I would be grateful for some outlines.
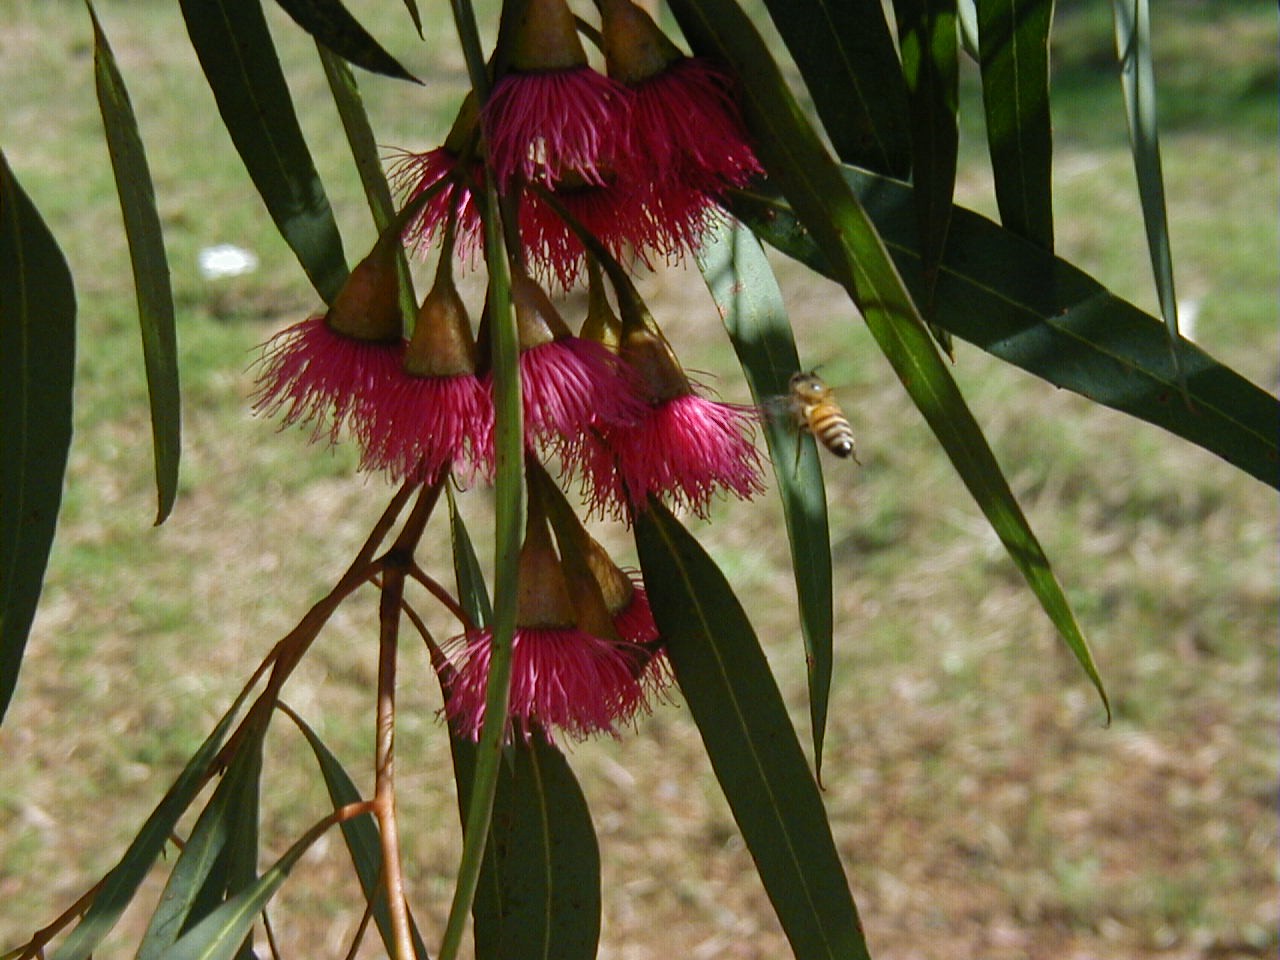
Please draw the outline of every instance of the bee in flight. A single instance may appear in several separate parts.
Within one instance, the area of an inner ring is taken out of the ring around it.
[[[850,423],[835,399],[833,390],[814,371],[793,374],[789,382],[788,407],[798,427],[809,432],[835,456],[857,460],[854,436]]]

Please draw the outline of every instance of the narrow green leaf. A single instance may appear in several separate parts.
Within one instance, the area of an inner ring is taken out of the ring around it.
[[[732,341],[753,397],[765,412],[764,434],[771,456],[789,539],[806,657],[815,768],[820,780],[832,669],[832,562],[825,490],[817,450],[811,437],[798,431],[788,415],[769,406],[787,393],[791,375],[802,370],[782,294],[758,240],[749,230],[737,223],[720,228],[699,250],[698,263]]]
[[[1049,94],[1048,43],[1054,0],[976,0],[981,72],[988,141],[1001,220],[1005,227],[1051,251],[1053,247],[1052,188],[1051,179],[1052,145]]]
[[[935,321],[961,338],[1054,384],[1163,428],[1210,451],[1271,486],[1280,486],[1280,442],[1274,425],[1280,421],[1280,402],[1184,339],[1177,343],[1191,409],[1179,398],[1178,372],[1170,361],[1166,331],[1159,321],[1113,294],[1083,272],[971,211],[957,207],[953,215],[950,244],[939,275]],[[846,169],[843,176],[860,196],[910,287],[924,289],[911,190],[897,182]],[[757,194],[736,195],[733,210],[770,244],[833,279],[836,275],[827,258],[781,198]]]
[[[906,177],[912,165],[910,134],[904,120],[907,115],[906,90],[881,0],[766,0],[767,9],[804,79],[818,115],[837,155],[844,161],[888,175]]]
[[[743,78],[748,121],[760,132],[760,156],[769,174],[789,200],[800,222],[811,232],[833,274],[859,308],[875,340],[1041,604],[1107,705],[1107,699],[1086,641],[1045,556],[949,370],[937,352],[912,301],[873,224],[788,91],[757,32],[733,0],[671,0],[685,32],[729,62]]]
[[[459,601],[477,626],[483,627],[492,621],[492,609],[484,576],[464,521],[458,510],[452,487],[447,484],[446,491],[449,508],[451,543],[454,569]]]
[[[1179,337],[1176,295],[1165,199],[1157,120],[1155,79],[1152,49],[1149,0],[1113,0],[1116,46],[1136,175],[1146,234],[1161,311],[1171,340]]]
[[[500,767],[488,845],[473,910],[477,960],[590,960],[596,956],[601,922],[601,896],[598,847],[589,809],[571,768],[559,750],[539,736],[507,747]],[[475,744],[454,737],[454,760],[462,811],[469,804]]]
[[[410,73],[373,38],[339,0],[276,0],[290,17],[319,43],[347,61],[371,72],[420,84],[419,80]]]
[[[377,229],[380,233],[397,218],[395,206],[387,180],[384,174],[377,144],[355,77],[345,61],[322,45],[317,44],[317,50]],[[397,251],[396,258],[402,311],[407,329],[411,329],[417,310],[417,303],[411,274],[404,250],[401,246]]]
[[[71,274],[56,242],[0,152],[0,514],[0,721],[13,695],[41,590],[58,514],[72,428],[76,301]]]
[[[288,243],[322,299],[330,304],[347,276],[347,267],[336,222],[299,125],[260,3],[231,0],[179,0],[188,31],[224,123],[245,166],[283,238]]]
[[[958,141],[958,62],[955,0],[894,0],[903,70],[907,83],[913,157],[913,176],[917,217],[927,294],[923,301],[926,318],[932,315],[934,285],[947,240],[956,176]]]
[[[256,882],[233,897],[183,935],[170,949],[164,960],[229,960],[236,955],[260,913],[279,889],[292,869],[307,850],[332,824],[325,820],[313,826],[280,857]]]
[[[170,277],[151,175],[133,109],[122,77],[92,4],[86,0],[94,30],[95,41],[94,58],[97,93],[129,247],[138,308],[150,405],[158,503],[157,524],[163,523],[171,511],[177,491],[180,451],[180,397],[176,334]]]
[[[209,765],[214,759],[250,689],[245,688],[191,759],[147,820],[118,863],[103,879],[97,895],[77,926],[60,945],[52,960],[86,960],[115,925],[168,840],[177,822],[195,798],[204,784]]]
[[[374,922],[378,929],[388,956],[395,956],[395,939],[384,888],[381,882],[382,856],[378,830],[372,813],[342,821],[340,826],[366,902],[372,901]],[[335,810],[363,799],[354,783],[340,762],[308,724],[293,711],[285,710],[303,734],[314,752]],[[410,930],[416,959],[426,960],[428,953],[414,919],[410,917]]]
[[[240,819],[237,809],[247,792],[257,793],[253,786],[261,772],[261,738],[259,734],[238,751],[192,829],[167,881],[159,902],[144,934],[137,953],[138,960],[159,960],[185,930],[210,912],[225,899],[229,881],[229,846],[236,836]]]
[[[797,960],[868,958],[861,928],[817,786],[789,721],[786,708],[751,625],[723,575],[699,544],[659,502],[651,500],[649,509],[636,517],[635,535],[648,598],[683,695],[700,732],[710,761]]]

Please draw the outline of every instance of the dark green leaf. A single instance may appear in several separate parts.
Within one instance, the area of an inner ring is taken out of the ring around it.
[[[811,437],[800,433],[777,403],[788,391],[790,377],[802,369],[780,289],[758,241],[750,231],[738,224],[723,228],[703,246],[698,256],[699,265],[727,329],[755,400],[765,410],[764,433],[771,456],[789,538],[806,656],[815,767],[820,779],[832,670],[832,567],[826,496],[817,451]]]
[[[1171,339],[1178,338],[1177,304],[1165,200],[1157,121],[1155,80],[1151,40],[1149,0],[1113,0],[1117,55],[1119,62],[1131,143],[1146,233],[1161,311]]]
[[[4,715],[14,692],[28,636],[38,602],[58,514],[72,426],[76,302],[71,274],[54,238],[0,153],[0,508],[0,720]]]
[[[984,106],[997,201],[1002,223],[1009,229],[1051,251],[1053,247],[1052,190],[1051,178],[1052,146],[1049,93],[1048,42],[1054,0],[976,0]]]
[[[340,825],[366,902],[373,901],[373,918],[389,956],[395,955],[395,939],[384,888],[381,881],[382,855],[378,829],[371,813],[343,821]],[[304,735],[316,756],[334,808],[339,809],[362,799],[352,780],[336,757],[310,727],[294,711],[285,710]],[[410,916],[410,930],[416,958],[426,960],[428,953],[415,922]]]
[[[955,185],[958,143],[957,112],[958,57],[955,0],[894,0],[903,70],[907,83],[913,156],[913,176],[918,226],[927,290],[924,313],[930,318],[933,308],[933,287],[946,244]]]
[[[743,76],[745,108],[755,128],[765,132],[758,149],[768,174],[789,200],[800,222],[810,231],[833,275],[859,308],[875,340],[1031,588],[1106,704],[1106,696],[1088,647],[1063,592],[945,362],[941,359],[872,221],[791,96],[757,32],[733,0],[671,0],[686,34],[696,33],[703,45],[714,49]]]
[[[682,692],[699,729],[711,763],[793,951],[798,960],[868,958],[860,924],[817,787],[789,721],[787,711],[750,623],[719,569],[697,542],[661,504],[652,499],[648,510],[636,517],[635,535],[649,601]]]
[[[95,39],[95,77],[99,102],[129,246],[138,308],[150,404],[158,502],[157,524],[162,523],[171,511],[177,489],[180,452],[180,398],[174,310],[169,271],[149,167],[128,93],[93,7],[89,4]]]
[[[1280,487],[1280,450],[1275,429],[1280,413],[1278,401],[1186,340],[1177,341],[1191,407],[1182,402],[1164,328],[1156,319],[1114,295],[1083,272],[973,212],[957,207],[953,213],[950,244],[939,275],[936,321],[957,336],[1054,384],[1159,426],[1214,453],[1267,484]],[[923,283],[911,190],[900,183],[846,169],[844,176],[861,197],[909,285],[921,290]],[[766,241],[828,276],[835,276],[826,258],[781,198],[742,194],[733,207]]]
[[[351,63],[372,72],[416,83],[422,82],[411,74],[371,36],[339,0],[276,0],[289,16],[321,44]]]
[[[279,230],[325,303],[331,303],[346,278],[347,270],[341,239],[327,198],[302,134],[260,3],[234,0],[180,0],[190,37],[233,143]]]
[[[906,177],[912,166],[910,135],[906,125],[907,101],[903,78],[880,0],[765,0],[771,16],[803,76],[820,120],[841,160],[889,175]]]
[[[246,687],[192,758],[145,823],[119,862],[103,879],[93,903],[53,956],[53,960],[86,960],[116,923],[165,845],[176,824],[205,783],[208,770],[250,689]]]
[[[256,785],[261,772],[261,725],[259,732],[247,739],[228,767],[212,796],[193,827],[172,870],[137,952],[138,960],[159,960],[186,929],[216,908],[225,899],[230,878],[231,845],[237,841],[243,818],[239,813],[246,799],[256,800]]]
[[[465,524],[458,510],[451,486],[446,486],[449,508],[451,541],[454,569],[459,601],[477,626],[483,627],[492,621],[492,610],[483,572]]]
[[[473,910],[477,959],[488,960],[587,960],[596,956],[600,929],[601,899],[598,846],[586,801],[567,761],[556,748],[536,735],[529,741],[509,745],[500,766],[489,838]],[[453,741],[455,772],[459,786],[460,810],[469,805],[476,744],[454,737]]]

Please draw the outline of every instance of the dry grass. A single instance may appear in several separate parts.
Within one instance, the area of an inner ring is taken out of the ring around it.
[[[1127,957],[1202,960],[1274,955],[1277,948],[1277,568],[1274,494],[1176,439],[1042,386],[962,346],[954,369],[1078,610],[1117,708],[1107,729],[1098,704],[837,291],[783,264],[779,269],[806,356],[840,371],[864,466],[826,463],[837,565],[837,663],[825,768],[825,799],[875,957],[885,960]],[[171,5],[99,5],[149,133],[180,301],[186,403],[183,494],[172,520],[153,530],[145,411],[124,259],[101,151],[77,8],[12,3],[0,29],[0,144],[69,252],[83,305],[78,416],[64,516],[17,697],[0,732],[0,950],[25,939],[108,868],[258,659],[339,574],[391,491],[353,474],[350,450],[325,453],[246,414],[252,346],[312,305],[214,128],[191,132],[200,160],[160,136],[203,97]],[[778,958],[788,951],[684,709],[670,703],[640,724],[635,736],[572,746],[570,758],[590,802],[604,860],[604,958]],[[1187,251],[1184,287],[1201,301],[1201,341],[1258,381],[1274,385],[1279,357],[1273,333],[1276,268],[1274,139],[1200,127],[1166,137],[1176,252]],[[418,647],[405,645],[398,747],[410,890],[429,943],[439,937],[458,856],[456,810],[435,682]],[[1058,213],[1062,253],[1149,307],[1151,298],[1123,145],[1064,137]],[[747,603],[804,740],[807,736],[803,665],[777,507],[765,502],[727,505],[699,532]],[[357,595],[336,617],[286,694],[368,788],[376,650],[373,593]],[[303,861],[273,913],[278,937],[292,956],[340,957],[361,913],[340,840],[330,837]],[[743,399],[698,277],[677,271],[646,281],[645,292],[690,366],[719,373],[726,397]],[[327,808],[302,741],[282,724],[269,741],[263,837],[270,857]],[[191,274],[193,251],[213,241],[250,238],[264,259],[261,273],[214,289]],[[369,236],[349,174],[327,173],[354,251]],[[439,124],[424,133],[370,83],[370,103],[392,138],[432,140]],[[160,887],[156,877],[100,958],[127,956]],[[433,526],[423,564],[446,573],[446,530]],[[484,491],[463,498],[480,544],[489,523]],[[980,165],[969,164],[962,181],[971,204],[988,203]],[[317,148],[322,171],[343,170],[340,146]],[[287,62],[308,65],[306,44],[281,42]],[[625,555],[625,532],[601,528],[600,535]],[[454,63],[431,96],[447,104]],[[321,97],[308,72],[298,98]],[[162,79],[177,109],[148,85]]]

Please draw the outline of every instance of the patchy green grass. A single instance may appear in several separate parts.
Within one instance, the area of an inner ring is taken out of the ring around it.
[[[837,571],[837,657],[823,794],[876,958],[1249,957],[1276,953],[1277,563],[1274,494],[1164,433],[1052,389],[961,344],[954,370],[1076,607],[1116,706],[1108,729],[1096,700],[836,287],[777,262],[804,356],[839,386],[858,433],[862,467],[826,460]],[[391,492],[382,482],[356,476],[349,446],[326,452],[247,413],[255,344],[318,304],[239,168],[171,3],[105,1],[97,6],[133,95],[155,175],[178,304],[184,403],[184,477],[174,517],[155,529],[149,431],[129,269],[92,90],[88,19],[77,4],[0,0],[0,145],[67,252],[81,304],[76,427],[62,520],[19,691],[0,734],[0,951],[50,920],[109,867],[255,664],[339,574]],[[1280,367],[1274,328],[1278,272],[1274,6],[1181,2],[1157,8],[1157,54],[1167,126],[1163,142],[1180,296],[1196,303],[1196,336],[1207,349],[1273,389]],[[604,957],[778,957],[787,949],[684,709],[667,703],[626,739],[576,745],[570,752],[600,833],[605,885]],[[1112,38],[1100,4],[1059,10],[1056,215],[1061,253],[1149,311],[1155,304],[1117,92],[1104,76]],[[458,858],[456,814],[435,680],[417,646],[404,645],[398,747],[408,885],[428,942],[438,939]],[[804,668],[784,547],[775,504],[724,504],[699,532],[744,597],[805,740]],[[376,654],[373,591],[343,607],[285,694],[369,789]],[[466,81],[443,15],[428,16],[429,44],[417,43],[398,3],[351,6],[426,87],[360,78],[382,142],[424,148],[441,137]],[[267,5],[305,127],[354,261],[374,235],[310,42]],[[328,836],[290,878],[274,916],[279,939],[295,955],[340,957],[361,916],[340,840]],[[714,372],[727,399],[745,399],[697,273],[677,270],[643,280],[643,290],[689,366]],[[273,855],[327,809],[310,753],[283,722],[269,740],[263,834]],[[248,277],[206,282],[194,269],[198,250],[225,241],[252,247],[262,264]],[[961,197],[977,209],[993,208],[979,129],[966,125]],[[146,918],[134,909],[101,957],[124,957]],[[491,525],[486,492],[461,498],[479,544]],[[446,528],[434,520],[423,565],[446,574]],[[415,594],[434,631],[447,636],[450,622]],[[601,526],[600,537],[630,557],[624,531]]]

